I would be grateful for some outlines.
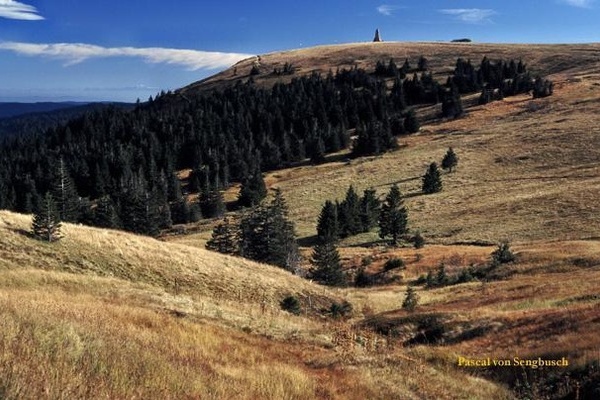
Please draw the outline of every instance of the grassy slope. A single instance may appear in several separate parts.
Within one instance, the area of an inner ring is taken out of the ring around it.
[[[238,398],[242,399],[385,398],[438,398],[450,390],[483,398],[505,396],[505,390],[495,385],[470,376],[464,385],[457,384],[460,371],[441,373],[436,368],[418,360],[405,363],[407,357],[402,349],[383,353],[378,349],[355,348],[348,326],[308,315],[293,316],[279,310],[278,301],[288,293],[296,293],[305,299],[310,296],[313,307],[327,306],[345,293],[335,293],[274,268],[193,248],[123,233],[70,225],[64,225],[65,239],[53,244],[42,243],[29,237],[30,217],[0,210],[0,398]]]
[[[256,83],[266,86],[292,77],[276,77],[269,72],[289,61],[299,69],[296,75],[357,65],[371,70],[377,60],[392,57],[399,61],[408,56],[414,63],[420,54],[427,56],[439,80],[445,81],[457,57],[471,58],[476,62],[486,55],[491,59],[522,58],[533,70],[549,76],[555,83],[555,93],[551,98],[535,100],[523,95],[481,106],[467,108],[467,116],[458,120],[425,123],[418,135],[400,139],[401,149],[381,156],[345,161],[344,153],[331,156],[331,162],[318,166],[302,166],[274,172],[267,175],[268,185],[280,187],[287,199],[300,237],[314,236],[317,217],[324,200],[343,197],[348,185],[353,184],[360,190],[374,186],[382,197],[392,183],[399,183],[402,192],[409,196],[406,202],[409,209],[412,229],[422,231],[432,242],[445,243],[476,241],[496,242],[502,239],[517,241],[542,240],[547,238],[568,239],[600,237],[600,205],[595,200],[600,193],[600,115],[596,111],[600,96],[600,76],[597,72],[600,63],[596,55],[600,45],[513,45],[426,43],[363,43],[313,48],[263,55],[260,62],[264,74],[255,77]],[[454,148],[460,158],[457,172],[443,176],[445,191],[426,197],[420,193],[421,178],[430,162],[440,161],[449,146]],[[255,60],[250,59],[238,63],[236,76],[231,68],[202,83],[188,86],[182,92],[222,86],[244,77]],[[430,106],[417,111],[423,116],[435,113]],[[205,231],[196,237],[205,241],[210,235]],[[225,195],[235,199],[236,187]]]

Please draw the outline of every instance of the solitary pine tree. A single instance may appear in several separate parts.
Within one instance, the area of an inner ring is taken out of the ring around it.
[[[515,261],[516,257],[510,248],[510,245],[508,241],[504,241],[499,244],[497,249],[491,254],[492,260],[492,266],[497,266],[501,264],[509,263]]]
[[[439,192],[442,190],[442,183],[439,170],[437,164],[434,162],[430,164],[430,165],[426,173],[422,179],[422,188],[423,192],[427,194],[431,194]]]
[[[239,249],[238,242],[238,227],[230,222],[229,218],[225,218],[223,222],[217,225],[213,230],[211,239],[207,241],[206,246],[208,250],[216,251],[220,253],[233,255],[238,253]]]
[[[448,170],[452,173],[453,168],[457,166],[458,162],[458,158],[452,147],[450,147],[447,151],[442,161],[441,165],[443,169]]]
[[[317,236],[320,243],[325,243],[334,242],[338,239],[339,231],[337,212],[337,208],[333,202],[327,200],[324,205],[319,216],[317,227]]]
[[[413,312],[418,304],[419,297],[412,286],[408,286],[402,305],[402,308],[409,312]]]
[[[53,242],[58,240],[62,237],[60,232],[61,226],[60,219],[53,196],[49,193],[47,193],[41,202],[38,212],[33,217],[32,227],[33,235],[37,238],[44,241]]]
[[[310,272],[310,277],[320,283],[325,285],[334,286],[343,286],[345,283],[345,278],[340,263],[340,256],[338,251],[333,243],[325,243],[315,246],[311,261],[314,267]]]
[[[392,239],[392,244],[397,244],[399,236],[407,232],[408,216],[406,208],[404,207],[402,197],[399,189],[397,185],[393,185],[390,189],[382,206],[379,218],[379,226],[380,230],[379,235],[383,240],[390,235]]]

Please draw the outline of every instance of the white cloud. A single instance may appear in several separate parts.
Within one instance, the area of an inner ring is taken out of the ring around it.
[[[35,7],[17,1],[11,0],[0,0],[0,17],[11,19],[26,20],[42,20],[45,18],[40,15]]]
[[[140,58],[149,63],[163,63],[182,66],[190,70],[207,69],[214,69],[228,67],[243,59],[250,57],[250,55],[244,54],[200,51],[196,50],[161,48],[149,48],[119,47],[109,48],[95,45],[79,43],[60,43],[44,44],[13,42],[0,42],[0,50],[8,50],[22,55],[47,57],[66,61],[67,65],[77,64],[90,59],[116,57],[135,57]]]
[[[468,23],[480,23],[485,21],[489,21],[489,18],[497,13],[493,10],[489,9],[482,9],[473,8],[469,9],[443,9],[437,10],[444,14],[455,16],[455,18],[463,22]]]
[[[393,15],[394,11],[398,10],[399,9],[403,7],[392,5],[384,4],[379,6],[376,9],[379,13],[386,16],[390,16]]]
[[[561,0],[562,3],[565,3],[572,6],[582,8],[591,8],[591,6],[593,2],[593,0]]]

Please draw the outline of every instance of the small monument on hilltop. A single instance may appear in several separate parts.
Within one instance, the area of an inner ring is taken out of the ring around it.
[[[379,30],[377,28],[375,32],[375,38],[374,36],[373,42],[382,42],[382,40],[380,36]]]

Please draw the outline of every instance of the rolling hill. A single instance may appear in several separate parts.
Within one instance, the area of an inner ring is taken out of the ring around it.
[[[0,398],[240,398],[431,399],[594,398],[599,389],[598,354],[600,259],[600,138],[598,53],[600,45],[512,45],[384,42],[325,46],[257,56],[175,93],[183,97],[247,81],[254,66],[260,70],[252,79],[264,88],[303,75],[357,65],[372,70],[378,60],[427,57],[439,80],[444,81],[458,58],[523,58],[533,70],[555,81],[555,94],[542,100],[520,95],[484,105],[465,97],[466,116],[455,120],[431,119],[440,106],[419,107],[417,113],[424,121],[418,134],[400,137],[398,149],[376,156],[350,159],[348,149],[328,156],[322,165],[303,163],[265,175],[266,186],[283,190],[305,255],[314,241],[316,220],[324,200],[342,199],[350,183],[359,191],[373,186],[381,196],[396,182],[405,196],[411,233],[419,230],[428,241],[424,249],[386,246],[374,231],[345,239],[339,243],[344,269],[353,275],[360,266],[378,274],[387,260],[400,257],[406,268],[393,273],[397,282],[369,288],[329,289],[270,266],[205,251],[204,246],[216,221],[206,220],[177,229],[177,235],[164,235],[161,241],[122,232],[65,224],[63,241],[49,245],[29,237],[31,216],[0,211],[0,308],[3,334],[0,345]],[[517,261],[495,267],[478,280],[427,288],[419,279],[444,264],[448,276],[490,265],[490,256],[499,241],[509,239]],[[429,163],[440,160],[448,147],[453,147],[460,158],[457,170],[443,175],[443,192],[425,196],[420,189],[421,177]],[[532,368],[516,365],[518,360],[568,359],[569,367]],[[503,367],[467,368],[458,364],[459,358],[509,360]],[[347,319],[334,319],[325,311],[333,302],[349,301],[354,310]],[[291,294],[300,298],[304,310],[299,317],[280,310],[279,301]],[[414,314],[400,308],[408,285],[415,285],[420,301]],[[271,72],[288,62],[295,67],[294,75],[278,76]],[[236,199],[239,184],[226,190],[225,200]]]
[[[467,383],[458,384],[458,372],[439,372],[435,367],[406,355],[402,349],[382,355],[374,348],[368,351],[354,347],[356,333],[347,325],[325,317],[319,310],[347,295],[314,284],[276,268],[184,246],[118,232],[65,224],[63,232],[66,238],[55,244],[42,243],[28,236],[31,217],[2,211],[0,215],[0,308],[3,335],[0,341],[0,392],[3,398],[78,398],[103,397],[186,398],[297,399],[326,398],[418,398],[427,393],[433,398],[441,390],[497,397],[506,395],[505,389],[477,378],[466,377]],[[280,310],[279,301],[290,293],[303,299],[304,315],[295,316]],[[365,332],[362,341],[375,337]]]
[[[598,52],[600,45],[528,45],[382,42],[327,46],[264,55],[260,56],[261,74],[253,77],[257,84],[269,85],[315,71],[321,73],[355,65],[373,70],[377,60],[427,57],[438,78],[444,82],[453,69],[457,56],[478,61],[485,56],[491,59],[523,58],[536,73],[546,75],[555,82],[555,94],[549,98],[532,100],[527,94],[480,106],[474,102],[466,108],[466,116],[455,120],[433,120],[423,123],[419,133],[399,139],[400,149],[380,156],[349,159],[349,151],[331,155],[330,162],[317,166],[300,166],[269,173],[266,178],[270,186],[280,187],[286,195],[300,237],[313,237],[319,211],[325,200],[342,199],[350,183],[359,191],[373,186],[382,197],[392,183],[398,183],[406,198],[413,230],[419,230],[435,243],[458,243],[473,242],[496,243],[502,240],[520,241],[552,239],[600,238],[600,209],[595,199],[600,191],[600,120],[596,111],[600,98],[600,82]],[[431,196],[421,194],[421,177],[431,161],[440,162],[448,147],[454,147],[460,159],[457,171],[443,176],[446,190]],[[248,59],[213,77],[182,89],[181,93],[223,87],[248,78],[248,72],[256,60]],[[282,77],[273,75],[271,71],[287,62],[297,67],[295,75]],[[439,111],[440,105],[419,108],[416,114],[422,117]],[[233,187],[225,198],[235,198],[238,187]],[[360,241],[378,240],[375,234]]]

